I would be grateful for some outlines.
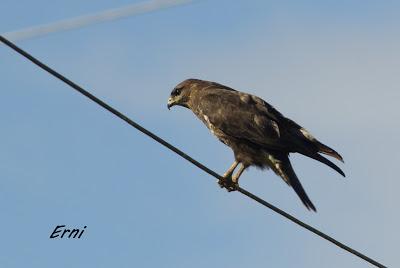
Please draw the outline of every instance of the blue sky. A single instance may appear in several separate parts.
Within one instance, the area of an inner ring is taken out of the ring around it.
[[[400,2],[394,1],[249,1],[225,1],[196,1],[192,4],[71,31],[19,42],[20,46],[135,120],[218,172],[223,173],[234,160],[231,151],[209,134],[207,129],[187,110],[178,108],[168,112],[166,102],[171,89],[180,81],[190,77],[213,80],[259,96],[308,129],[319,139],[338,150],[347,164],[340,165],[348,176],[344,179],[320,163],[295,155],[291,157],[295,170],[318,210],[317,214],[306,211],[292,190],[271,172],[252,169],[243,174],[242,186],[345,243],[391,267],[398,265],[397,252],[400,235],[397,230],[400,223],[397,166],[400,160],[399,89]],[[214,179],[143,135],[3,46],[0,46],[0,70],[2,81],[0,93],[0,121],[2,125],[0,137],[0,202],[2,238],[0,245],[0,266],[7,267],[205,267],[369,267],[366,263],[291,223],[237,193],[227,193],[219,188]],[[135,1],[15,1],[3,0],[0,33],[130,4]],[[50,233],[58,224],[87,229],[80,240],[49,240]]]

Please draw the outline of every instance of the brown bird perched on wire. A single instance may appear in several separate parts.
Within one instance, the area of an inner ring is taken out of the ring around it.
[[[315,207],[307,195],[293,169],[289,159],[289,153],[299,153],[323,163],[345,176],[344,172],[331,161],[320,155],[320,153],[333,157],[343,162],[343,158],[334,150],[320,142],[305,129],[290,119],[284,116],[268,103],[256,96],[238,91],[218,83],[195,79],[188,79],[175,86],[168,100],[168,109],[176,105],[188,108],[200,119],[217,138],[232,149],[234,153],[235,160],[231,167],[226,171],[219,183],[221,187],[225,187],[229,191],[234,191],[238,185],[240,176],[247,167],[254,166],[261,168],[270,168],[288,184],[292,187],[307,208],[316,211]],[[234,170],[240,165],[238,170],[234,175]]]

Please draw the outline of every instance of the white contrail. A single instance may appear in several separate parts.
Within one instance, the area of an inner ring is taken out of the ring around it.
[[[41,36],[52,33],[70,30],[102,22],[115,20],[121,18],[139,14],[151,12],[157,10],[175,6],[192,2],[192,0],[149,0],[151,1],[142,2],[118,8],[108,10],[97,13],[77,17],[46,24],[31,27],[15,31],[8,32],[3,34],[2,35],[10,40],[15,41],[23,40]]]

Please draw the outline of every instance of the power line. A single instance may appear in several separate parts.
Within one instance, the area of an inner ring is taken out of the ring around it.
[[[52,33],[71,30],[103,22],[116,20],[127,17],[151,12],[176,6],[190,3],[193,0],[151,0],[149,1],[141,2],[117,8],[110,9],[103,11],[91,14],[61,20],[45,24],[30,27],[10,32],[4,33],[3,34],[6,38],[15,42],[16,41],[38,37]]]
[[[90,93],[83,88],[46,65],[5,38],[0,35],[0,40],[9,47],[41,68],[70,86],[74,89],[126,122],[127,123],[166,147],[174,152],[217,179],[223,178],[217,173],[205,166],[182,151],[138,124],[117,110]],[[268,208],[306,229],[326,240],[362,259],[380,268],[387,268],[384,265],[361,253],[313,227],[303,222],[291,215],[273,205],[257,196],[238,186],[237,190],[241,193]]]

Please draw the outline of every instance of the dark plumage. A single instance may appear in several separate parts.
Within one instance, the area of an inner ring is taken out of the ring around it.
[[[294,189],[306,207],[315,211],[315,207],[305,192],[292,167],[289,160],[289,153],[297,152],[321,162],[332,168],[345,177],[342,170],[333,163],[318,153],[322,153],[343,161],[342,157],[334,150],[323,144],[315,138],[305,129],[293,121],[285,117],[273,107],[259,97],[238,91],[223,85],[213,82],[194,79],[188,79],[177,85],[171,93],[168,103],[168,108],[177,105],[189,108],[209,129],[219,140],[230,147],[234,151],[235,161],[224,175],[224,180],[220,181],[220,185],[234,191],[240,176],[247,167],[254,166],[261,168],[270,168]],[[240,163],[241,165],[237,173],[233,175],[234,170]]]

